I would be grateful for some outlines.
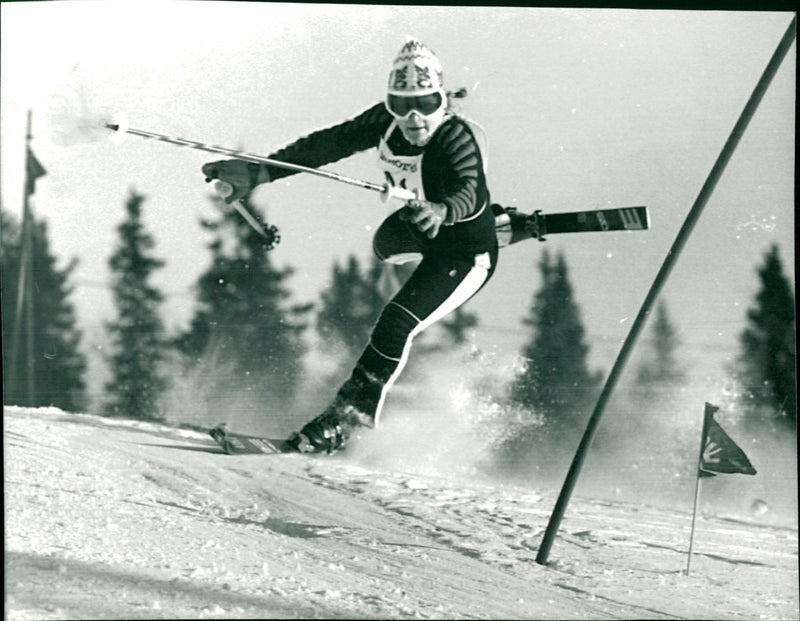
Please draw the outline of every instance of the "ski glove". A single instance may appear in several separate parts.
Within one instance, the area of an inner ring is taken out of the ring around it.
[[[447,216],[447,208],[444,204],[415,199],[411,199],[406,203],[403,218],[415,224],[420,231],[426,233],[428,238],[432,239],[437,236],[440,228]]]
[[[228,204],[247,196],[258,184],[269,182],[269,175],[264,165],[240,160],[223,160],[205,164],[202,168],[206,182],[218,179],[229,184],[233,187],[233,193],[224,200]]]

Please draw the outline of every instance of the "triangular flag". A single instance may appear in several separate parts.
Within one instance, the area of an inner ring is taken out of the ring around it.
[[[35,193],[35,183],[38,178],[45,175],[46,171],[37,159],[29,147],[27,149],[26,174],[26,195],[29,196]]]
[[[743,451],[727,434],[714,419],[713,415],[719,408],[710,404],[706,403],[703,446],[699,476],[713,476],[713,473],[738,473],[750,475],[755,475],[756,471]]]

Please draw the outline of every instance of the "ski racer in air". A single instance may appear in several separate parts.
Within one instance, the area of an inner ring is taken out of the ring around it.
[[[409,39],[402,47],[390,70],[386,99],[348,121],[310,134],[268,156],[273,159],[316,168],[377,146],[378,160],[388,183],[414,191],[417,196],[385,219],[374,235],[373,250],[380,260],[397,264],[418,259],[418,265],[403,286],[384,307],[361,356],[328,407],[288,440],[299,452],[333,452],[342,448],[357,427],[376,427],[387,395],[405,366],[415,336],[468,301],[488,282],[497,268],[498,239],[494,217],[504,218],[504,245],[531,235],[524,232],[526,216],[491,205],[482,154],[470,124],[451,109],[450,94],[444,89],[442,65],[434,52],[417,39]],[[202,168],[208,182],[218,178],[234,187],[226,202],[238,200],[260,185],[294,174],[292,170],[237,160],[224,160],[205,164]]]

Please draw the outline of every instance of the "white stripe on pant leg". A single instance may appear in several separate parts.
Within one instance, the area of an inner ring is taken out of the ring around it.
[[[422,254],[418,252],[408,252],[404,253],[401,253],[385,256],[378,255],[381,261],[394,265],[401,265],[413,261],[418,261],[422,259]]]
[[[383,387],[378,405],[376,409],[373,426],[377,427],[386,397],[394,383],[401,373],[408,359],[413,338],[418,334],[460,306],[479,290],[488,278],[490,261],[488,254],[483,254],[475,257],[475,264],[467,275],[448,298],[424,320],[419,323],[410,333],[406,341],[401,358],[397,366]]]

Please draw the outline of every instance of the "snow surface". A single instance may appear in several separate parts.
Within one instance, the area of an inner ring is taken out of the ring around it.
[[[650,618],[733,619],[798,619],[798,528],[699,515],[690,576],[685,575],[691,515],[642,504],[573,497],[546,567],[534,561],[558,489],[531,490],[505,485],[480,483],[464,477],[412,473],[365,465],[348,456],[226,456],[201,432],[159,425],[65,413],[59,410],[4,407],[6,619],[121,618],[458,618],[609,619]]]

